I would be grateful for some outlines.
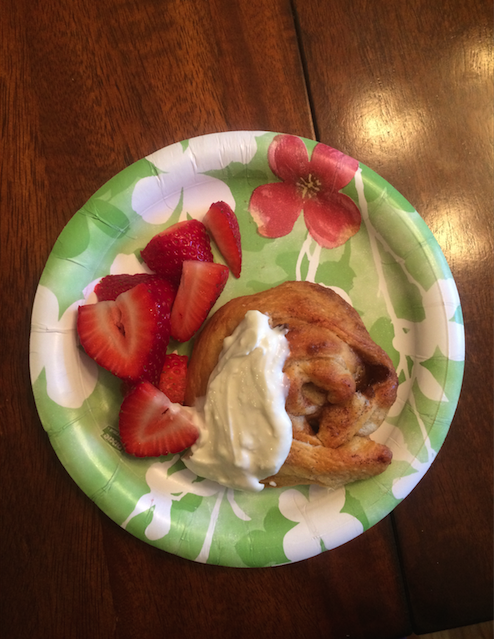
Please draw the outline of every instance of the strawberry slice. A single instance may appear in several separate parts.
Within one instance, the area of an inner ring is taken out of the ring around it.
[[[169,287],[160,282],[156,282],[149,284],[141,283],[118,296],[115,301],[104,301],[78,307],[77,329],[80,342],[86,353],[100,365],[118,377],[132,384],[143,380],[158,383],[170,337],[170,318]]]
[[[122,274],[108,275],[102,278],[95,287],[94,291],[100,301],[110,300],[114,301],[122,293],[141,283],[145,283],[162,282],[169,290],[169,300],[170,308],[173,303],[176,293],[176,287],[160,276],[155,274],[141,273],[135,274]]]
[[[180,452],[193,445],[199,436],[199,430],[193,423],[191,411],[170,401],[168,397],[157,388],[148,382],[142,382],[122,402],[119,417],[119,428],[122,445],[127,453],[140,457],[152,457]]]
[[[211,234],[213,239],[229,267],[232,273],[236,278],[240,277],[242,262],[241,238],[238,221],[234,212],[227,203],[220,201],[211,205],[203,220],[204,225]]]
[[[182,343],[191,339],[201,326],[226,285],[229,273],[228,267],[215,263],[187,261],[183,265],[183,271],[170,319],[171,325],[171,336]]]
[[[151,270],[161,275],[178,286],[182,271],[182,265],[184,261],[189,260],[212,262],[213,258],[209,237],[203,223],[194,219],[177,223],[153,237],[141,252],[143,260]]]
[[[158,387],[173,403],[184,404],[186,383],[188,356],[180,355],[175,353],[171,353],[166,356],[159,382]]]

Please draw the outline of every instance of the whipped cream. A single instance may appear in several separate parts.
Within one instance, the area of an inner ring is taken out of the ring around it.
[[[289,353],[289,347],[283,329],[271,328],[267,316],[255,310],[247,313],[232,335],[225,339],[218,363],[211,375],[205,397],[196,406],[196,422],[201,434],[183,461],[188,468],[199,476],[216,481],[226,486],[240,490],[259,491],[265,487],[259,481],[277,472],[287,457],[292,441],[292,425],[285,408],[288,386],[283,373],[284,362]]]

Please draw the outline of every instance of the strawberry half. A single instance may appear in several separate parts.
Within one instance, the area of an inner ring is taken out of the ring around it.
[[[160,281],[149,284],[141,283],[118,296],[115,301],[104,301],[78,307],[77,329],[81,345],[89,356],[101,366],[120,378],[132,384],[143,380],[158,383],[170,337],[170,319],[169,288]]]
[[[114,301],[122,293],[141,283],[145,283],[162,282],[169,290],[169,300],[170,308],[173,303],[176,293],[176,287],[160,276],[155,274],[142,273],[132,274],[122,274],[108,275],[102,278],[95,287],[94,291],[100,301],[110,300]]]
[[[186,383],[188,356],[172,353],[166,356],[159,382],[158,387],[173,403],[184,404]]]
[[[221,264],[192,261],[186,261],[183,265],[183,272],[171,314],[171,336],[181,342],[188,341],[199,330],[216,301],[225,287],[229,273],[229,268]]]
[[[178,453],[193,445],[199,436],[199,431],[193,422],[191,412],[186,408],[172,402],[164,393],[148,382],[142,382],[122,402],[119,417],[119,428],[122,445],[127,453],[140,457],[152,457],[174,453]]]
[[[213,239],[229,267],[232,273],[236,278],[240,277],[242,262],[241,238],[238,221],[234,212],[227,203],[221,201],[212,204],[205,216],[203,220],[204,225],[211,234]]]
[[[141,252],[142,258],[150,269],[177,285],[180,281],[183,261],[190,260],[212,262],[213,258],[209,237],[203,223],[195,219],[177,223],[153,237]]]

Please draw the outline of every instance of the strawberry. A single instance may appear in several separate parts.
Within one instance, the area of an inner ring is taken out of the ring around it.
[[[180,452],[193,445],[199,436],[199,430],[193,423],[191,411],[173,402],[160,390],[148,382],[142,382],[122,402],[119,417],[119,428],[122,445],[127,453],[140,457],[152,457]]]
[[[187,367],[188,357],[184,355],[180,355],[173,353],[166,356],[159,382],[158,387],[172,402],[180,404],[184,403],[186,383]]]
[[[107,275],[101,279],[94,289],[99,301],[112,300],[114,301],[120,294],[141,283],[162,282],[169,290],[169,303],[171,307],[176,294],[176,287],[160,276],[155,274],[141,273],[131,275],[123,274]]]
[[[141,252],[141,256],[149,268],[177,285],[179,284],[182,271],[182,263],[187,260],[194,260],[208,262],[213,261],[209,236],[203,223],[194,219],[177,223],[153,237]]]
[[[191,261],[185,261],[183,265],[183,271],[170,319],[171,325],[171,336],[181,342],[189,341],[199,329],[224,288],[229,274],[229,268],[223,265],[214,263]]]
[[[141,283],[118,296],[115,301],[103,301],[79,307],[78,311],[77,326],[80,342],[86,353],[100,365],[118,377],[132,384],[145,379],[157,384],[163,366],[170,335],[170,320],[169,287],[162,283],[156,282],[149,284]]]
[[[206,228],[210,233],[234,276],[239,279],[242,265],[242,260],[241,239],[238,221],[234,212],[228,204],[220,201],[212,204],[205,216],[203,222]]]

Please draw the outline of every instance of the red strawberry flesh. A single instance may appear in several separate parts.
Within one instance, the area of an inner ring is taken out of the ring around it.
[[[157,384],[162,369],[170,336],[170,319],[169,288],[161,283],[157,282],[149,284],[141,283],[118,296],[115,301],[105,301],[78,307],[77,329],[80,342],[86,353],[101,366],[120,378],[132,384],[144,380]]]
[[[171,336],[182,343],[191,339],[200,328],[226,285],[229,273],[229,268],[221,264],[191,261],[185,261],[183,267],[183,273],[172,310],[170,321],[171,325]]]
[[[114,301],[122,293],[141,283],[146,283],[161,282],[169,289],[170,305],[171,306],[175,297],[177,287],[170,283],[160,276],[155,274],[141,273],[135,274],[117,274],[104,276],[95,287],[94,291],[100,301],[110,300]]]
[[[166,356],[159,382],[158,387],[173,403],[184,404],[186,382],[188,357],[184,355],[180,355],[175,353],[171,353]]]
[[[193,422],[190,410],[170,401],[168,397],[149,382],[142,382],[122,402],[119,417],[119,428],[122,445],[127,453],[140,457],[152,457],[181,452],[194,444],[199,435],[199,431]]]
[[[212,204],[204,217],[203,222],[207,229],[211,234],[218,248],[229,267],[232,273],[236,278],[240,277],[242,262],[241,237],[239,227],[238,220],[234,212],[227,203],[221,201]]]
[[[150,269],[178,286],[181,276],[183,262],[189,260],[209,262],[213,262],[210,240],[204,224],[200,221],[194,219],[177,223],[153,237],[141,252],[142,258]]]

